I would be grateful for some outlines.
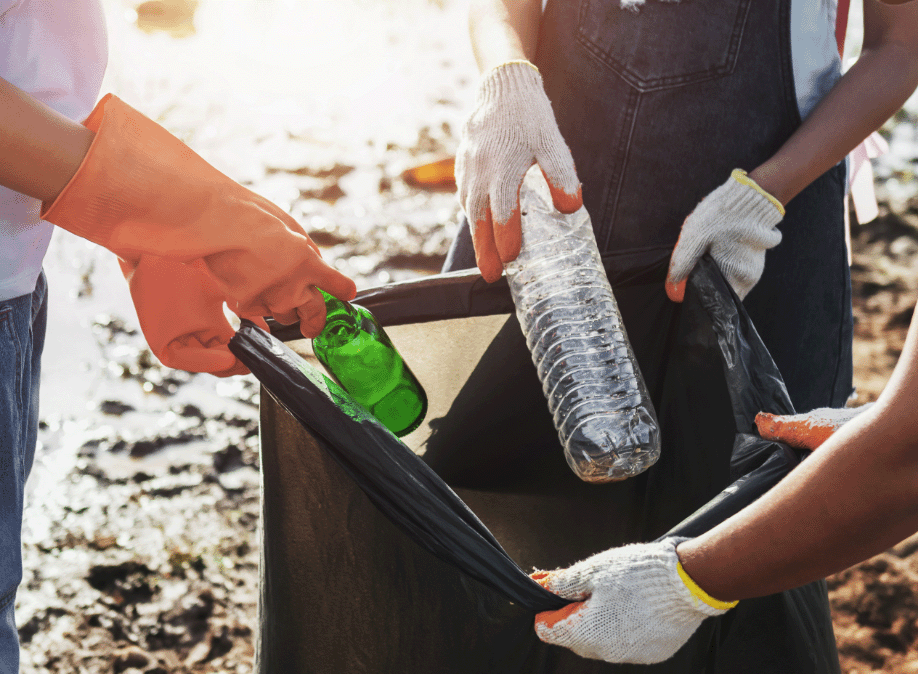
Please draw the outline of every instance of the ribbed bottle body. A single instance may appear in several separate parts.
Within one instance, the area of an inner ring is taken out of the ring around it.
[[[580,478],[591,483],[622,480],[648,469],[660,456],[660,438],[656,416],[626,333],[617,304],[601,262],[589,216],[584,208],[569,216],[555,211],[547,185],[537,165],[527,173],[521,192],[523,244],[520,256],[504,266],[520,322],[569,465]]]

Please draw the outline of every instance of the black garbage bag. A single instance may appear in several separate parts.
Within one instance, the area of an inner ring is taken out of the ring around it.
[[[687,645],[668,662],[648,667],[603,664],[539,642],[532,629],[533,613],[566,604],[534,583],[525,571],[567,565],[614,545],[673,534],[697,536],[765,494],[802,459],[798,451],[757,437],[753,422],[756,412],[794,413],[780,376],[738,300],[708,258],[691,277],[684,304],[650,311],[662,292],[661,265],[610,278],[661,420],[664,445],[661,461],[643,476],[611,485],[583,484],[569,472],[553,429],[554,444],[545,440],[545,424],[552,424],[539,388],[519,383],[528,357],[516,319],[509,315],[444,410],[433,407],[421,458],[350,400],[349,396],[275,338],[246,322],[229,346],[262,383],[263,554],[258,657],[261,672],[574,672],[837,672],[838,662],[823,583],[817,583],[769,597],[744,602],[724,616],[707,620]],[[474,274],[443,275],[365,292],[358,300],[388,326],[400,324],[420,335],[420,345],[442,360],[463,346],[458,328],[483,316],[502,316],[513,310],[506,286],[487,286]],[[443,325],[458,344],[422,339]]]

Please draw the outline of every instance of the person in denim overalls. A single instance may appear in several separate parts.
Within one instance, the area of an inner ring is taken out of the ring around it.
[[[623,309],[625,323],[651,390],[665,355],[666,345],[648,345],[674,315],[664,299],[680,302],[686,277],[701,254],[710,253],[739,295],[780,370],[796,409],[843,406],[852,392],[852,312],[844,226],[845,156],[903,104],[918,84],[916,51],[906,46],[918,40],[918,13],[913,7],[893,8],[865,0],[865,55],[803,119],[791,48],[802,0],[663,3],[652,0],[548,1],[543,13],[539,1],[482,1],[473,5],[472,36],[483,78],[476,108],[465,128],[457,159],[458,195],[472,227],[464,223],[447,257],[446,270],[478,266],[486,280],[493,281],[519,250],[518,184],[531,163],[540,163],[560,212],[586,205],[608,270],[641,273],[657,268],[660,301]],[[679,651],[681,672],[704,661],[698,641],[711,644],[710,671],[787,671],[791,651],[806,647],[788,623],[786,641],[757,641],[758,653],[731,652],[730,632],[755,631],[757,623],[784,624],[781,594],[743,602],[713,634],[694,635],[695,646]],[[627,486],[615,484],[633,526],[609,531],[610,545],[653,539],[692,510],[693,499],[686,494],[679,505],[656,505],[652,501],[680,487],[710,489],[700,477],[685,476],[684,483],[659,476],[676,474],[665,447],[659,465]],[[700,619],[662,648],[627,652],[577,649],[578,654],[617,662],[652,663],[671,657],[699,625]],[[823,623],[811,639],[832,639],[824,584],[815,583],[811,609]],[[495,385],[513,405],[530,394],[512,383],[514,362],[508,357],[504,377],[495,376]],[[810,655],[813,671],[838,671],[837,653],[830,646]],[[728,458],[704,447],[694,461],[715,466]],[[709,616],[722,614],[732,607],[710,597]],[[428,462],[438,469],[436,450]]]

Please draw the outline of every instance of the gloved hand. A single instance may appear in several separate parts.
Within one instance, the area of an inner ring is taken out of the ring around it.
[[[538,163],[549,186],[555,207],[562,213],[573,213],[582,206],[582,194],[570,151],[559,131],[538,70],[528,61],[512,61],[494,68],[482,77],[476,107],[463,129],[455,169],[459,200],[469,221],[479,269],[487,282],[494,282],[501,276],[504,264],[518,257],[521,247],[521,235],[519,193],[525,174],[534,163]]]
[[[725,183],[703,199],[683,224],[679,239],[671,257],[665,291],[673,302],[683,301],[687,278],[703,254],[709,251],[723,274],[740,299],[744,299],[761,277],[764,267],[766,251],[780,243],[782,236],[776,227],[784,217],[785,210],[778,200],[763,190],[741,170],[736,169]]]
[[[660,542],[629,545],[599,553],[566,569],[549,572],[536,572],[532,577],[549,590],[565,598],[583,600],[562,609],[536,614],[535,630],[543,642],[569,648],[582,657],[617,663],[650,664],[664,661],[674,655],[691,636],[706,617],[723,614],[738,602],[721,602],[710,597],[694,583],[682,569],[675,547],[686,538],[671,537]]]
[[[131,265],[137,265],[144,254],[164,257],[180,263],[200,259],[230,308],[241,317],[272,315],[283,323],[299,322],[304,336],[316,336],[324,326],[325,303],[316,286],[342,299],[352,299],[356,290],[353,282],[323,261],[318,249],[296,221],[272,203],[226,177],[161,127],[112,95],[105,96],[83,124],[97,134],[78,171],[53,203],[44,205],[42,218],[107,248]]]
[[[814,450],[826,441],[840,427],[855,417],[869,409],[874,403],[869,403],[855,408],[819,408],[803,414],[793,415],[777,415],[761,412],[756,416],[755,422],[760,435],[765,439],[779,441],[794,447]]]
[[[186,264],[165,258],[143,254],[135,264],[118,259],[130,289],[142,331],[153,353],[165,366],[195,372],[207,372],[220,377],[249,373],[248,369],[230,352],[227,345],[235,333],[223,312],[224,297],[200,261]],[[261,317],[248,317],[267,331],[267,325]]]

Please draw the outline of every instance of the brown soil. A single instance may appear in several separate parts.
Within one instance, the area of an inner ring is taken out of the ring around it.
[[[876,221],[863,225],[854,225],[852,277],[855,322],[854,355],[857,404],[875,400],[888,380],[901,352],[918,294],[918,211],[910,209],[899,215],[886,211]],[[829,584],[833,618],[843,671],[847,674],[897,673],[918,673],[918,535],[884,553],[830,578]]]

